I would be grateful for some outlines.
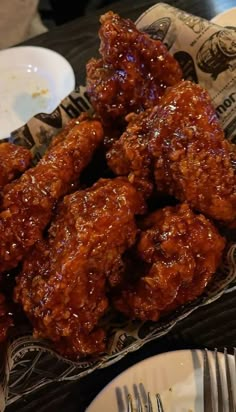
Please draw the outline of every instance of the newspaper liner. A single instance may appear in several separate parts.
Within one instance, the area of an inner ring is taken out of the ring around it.
[[[108,350],[106,354],[90,361],[72,362],[57,355],[45,341],[33,339],[26,327],[22,326],[16,336],[12,336],[7,345],[1,348],[0,371],[0,412],[4,410],[5,406],[14,402],[23,396],[53,381],[70,381],[78,379],[98,368],[103,368],[119,360],[129,352],[137,350],[144,344],[165,334],[177,323],[199,307],[210,303],[217,299],[224,293],[236,289],[236,244],[232,241],[229,245],[225,260],[216,277],[203,296],[192,303],[176,311],[171,315],[157,323],[128,321],[121,317],[110,312],[104,320],[104,324],[108,331]],[[227,138],[236,144],[236,74],[233,69],[236,63],[236,29],[224,29],[198,17],[190,15],[182,11],[165,4],[160,3],[147,10],[137,21],[137,27],[165,43],[167,47],[180,63],[186,79],[199,83],[209,91],[216,109],[217,114],[223,126]],[[52,114],[40,114],[31,119],[26,125],[12,133],[8,140],[27,147],[33,152],[35,163],[41,157],[52,138],[57,132],[70,118],[78,116],[82,111],[92,111],[85,91],[85,87],[81,87],[70,94]]]

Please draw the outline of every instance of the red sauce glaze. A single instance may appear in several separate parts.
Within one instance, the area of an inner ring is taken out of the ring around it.
[[[32,156],[30,151],[23,147],[19,146],[9,143],[1,143],[0,146],[0,190],[8,183],[15,179],[29,167]]]
[[[214,274],[221,261],[223,250],[225,246],[225,240],[221,237],[212,223],[202,215],[195,215],[186,203],[176,207],[167,207],[148,216],[142,224],[142,231],[136,246],[136,255],[137,261],[136,266],[145,267],[144,272],[138,281],[130,281],[129,285],[125,284],[113,299],[114,306],[129,317],[136,319],[156,321],[164,313],[196,298],[202,293]],[[132,279],[132,274],[129,274],[129,279]]]
[[[184,81],[168,89],[157,106],[141,114],[130,116],[130,123],[120,139],[113,144],[107,156],[109,166],[115,174],[128,176],[130,181],[148,197],[154,184],[158,193],[172,195],[181,201],[187,201],[193,209],[197,210],[216,220],[229,223],[235,221],[236,215],[236,180],[234,164],[236,160],[236,152],[234,147],[225,139],[223,130],[218,120],[209,95],[206,91],[199,86],[188,81]]]
[[[2,206],[3,211],[0,214],[0,271],[3,272],[17,266],[35,242],[42,238],[42,233],[52,217],[52,213],[57,201],[71,189],[71,185],[79,178],[81,172],[90,161],[95,150],[103,140],[103,129],[99,120],[85,119],[80,120],[69,130],[64,140],[53,146],[36,166],[23,174],[21,178],[6,186],[5,185]]]
[[[39,242],[30,253],[24,262],[22,274],[18,278],[15,293],[16,300],[22,304],[25,312],[34,326],[34,335],[44,337],[52,340],[57,350],[65,356],[73,357],[90,355],[102,352],[105,348],[105,331],[96,325],[108,308],[107,287],[107,281],[113,284],[118,281],[117,277],[123,266],[122,254],[135,243],[137,231],[134,215],[144,213],[146,208],[142,197],[126,179],[118,178],[110,180],[100,180],[90,188],[65,197],[60,205],[49,230],[49,241]]]
[[[105,124],[112,123],[115,119],[119,124],[129,112],[138,112],[155,105],[163,94],[167,86],[172,86],[181,80],[182,76],[182,72],[178,63],[170,54],[165,46],[158,40],[153,40],[147,34],[140,32],[132,21],[123,19],[118,15],[110,11],[101,17],[101,26],[99,34],[101,40],[100,51],[102,58],[98,60],[92,58],[87,65],[87,91],[94,109],[101,117]]]

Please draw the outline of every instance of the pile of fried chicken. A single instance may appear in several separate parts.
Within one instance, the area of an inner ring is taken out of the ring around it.
[[[181,68],[162,43],[137,30],[131,20],[125,20],[111,11],[101,17],[100,40],[100,59],[91,59],[87,65],[87,90],[95,115],[84,114],[73,120],[54,139],[44,156],[35,167],[30,167],[31,155],[27,149],[7,143],[0,144],[0,176],[1,198],[0,227],[0,282],[10,270],[17,269],[16,284],[13,294],[14,301],[21,306],[32,325],[34,336],[48,339],[59,353],[72,359],[99,354],[106,350],[106,332],[99,322],[111,307],[129,318],[154,321],[201,295],[221,263],[226,241],[220,234],[217,227],[232,225],[236,219],[236,182],[234,166],[236,158],[235,149],[225,138],[208,93],[198,85],[182,79]],[[107,164],[111,173],[111,178],[99,178],[90,188],[80,184],[81,174],[101,147],[105,154]],[[0,341],[6,338],[8,328],[12,327],[14,319],[8,305],[8,297],[0,294]],[[163,207],[163,199],[175,198],[175,205]]]

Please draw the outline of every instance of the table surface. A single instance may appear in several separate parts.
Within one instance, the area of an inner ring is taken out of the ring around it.
[[[7,408],[5,412],[30,412],[34,410],[38,412],[58,411],[63,412],[83,412],[99,391],[113,378],[119,373],[131,365],[145,358],[164,351],[188,348],[218,347],[219,348],[236,346],[236,318],[235,314],[236,300],[236,291],[226,294],[214,303],[198,310],[173,328],[167,336],[148,344],[138,351],[130,354],[116,364],[103,370],[97,371],[75,383],[57,383],[40,390]],[[99,44],[97,33],[99,26],[99,16],[106,8],[95,14],[77,19],[65,25],[56,28],[47,33],[27,41],[23,44],[47,47],[60,53],[70,62],[75,72],[77,84],[85,84],[85,65],[89,58],[96,56]],[[221,12],[236,5],[236,0],[168,0],[167,3],[193,14],[209,19]],[[130,2],[121,0],[108,8],[120,13],[124,17],[128,17],[134,20],[146,9],[157,2],[153,0],[137,0]]]

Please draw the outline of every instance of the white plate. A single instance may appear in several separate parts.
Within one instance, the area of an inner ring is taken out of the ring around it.
[[[17,128],[22,126],[33,116],[41,112],[50,113],[59,105],[61,100],[67,96],[75,88],[75,77],[72,68],[66,59],[57,53],[51,50],[39,47],[23,46],[25,47],[16,47],[0,51],[0,139],[8,137],[11,132]]]
[[[146,392],[150,392],[152,398],[154,394],[159,393],[161,394],[164,410],[168,412],[203,412],[203,352],[199,350],[185,350],[181,351],[170,352],[155,356],[136,364],[122,373],[112,381],[101,391],[88,408],[86,412],[100,412],[104,411],[117,412],[127,412],[124,393],[130,392],[134,398],[137,388],[141,394],[144,387]],[[233,356],[229,355],[230,365],[233,377],[234,365]],[[210,365],[213,366],[214,358],[214,354],[209,352]],[[219,359],[223,367],[224,359],[223,354],[219,353]],[[225,378],[222,374],[222,380],[225,384]]]
[[[221,13],[214,17],[211,21],[214,23],[224,27],[228,26],[229,27],[236,27],[236,7],[227,10]]]

